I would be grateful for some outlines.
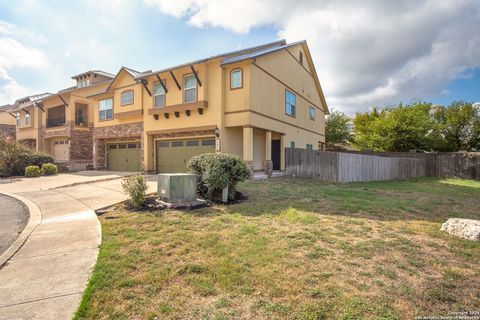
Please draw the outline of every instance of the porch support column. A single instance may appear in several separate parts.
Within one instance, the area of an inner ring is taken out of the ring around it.
[[[283,133],[280,137],[280,169],[281,171],[285,171],[285,166],[286,168],[285,161],[285,136]]]
[[[266,139],[265,142],[265,159],[263,165],[264,171],[266,175],[270,177],[272,174],[273,169],[273,165],[271,155],[272,134],[271,131],[266,131],[265,134]]]
[[[144,172],[153,173],[155,172],[154,159],[154,144],[152,135],[149,135],[144,132],[143,135],[143,168]]]
[[[244,160],[247,164],[253,176],[253,127],[248,126],[244,126],[246,127],[243,127],[243,158]]]

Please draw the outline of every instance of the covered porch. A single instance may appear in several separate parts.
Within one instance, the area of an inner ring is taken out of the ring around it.
[[[235,127],[225,128],[225,133],[223,136],[225,140],[221,150],[224,152],[236,154],[244,159],[255,174],[264,174],[271,177],[273,172],[279,172],[285,170],[285,158],[284,154],[285,142],[285,134],[278,132],[266,129],[250,126],[243,126],[241,127]]]

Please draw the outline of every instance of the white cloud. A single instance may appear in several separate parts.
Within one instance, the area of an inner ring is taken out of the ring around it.
[[[15,67],[30,68],[40,70],[44,69],[48,67],[49,62],[46,56],[42,51],[35,48],[28,47],[14,39],[6,37],[0,39],[0,66],[7,69]]]
[[[16,99],[23,96],[27,95],[28,89],[23,86],[19,85],[12,77],[10,77],[4,68],[0,67],[0,105],[11,103]]]
[[[5,104],[13,102],[16,99],[27,94],[28,92],[27,88],[21,85],[9,74],[9,70],[17,68],[28,69],[34,71],[46,71],[50,63],[45,54],[40,50],[26,46],[16,40],[9,37],[11,33],[10,31],[15,29],[14,25],[0,21],[0,100],[0,104]],[[8,36],[1,36],[3,34]]]
[[[470,70],[480,66],[480,2],[473,0],[414,0],[398,1],[368,0],[360,2],[352,0],[300,1],[284,0],[242,1],[226,0],[184,0],[180,1],[160,0],[144,0],[147,4],[158,8],[161,12],[178,17],[186,17],[189,24],[198,27],[220,27],[238,33],[247,33],[253,28],[271,24],[278,29],[278,35],[292,42],[303,38],[308,41],[329,105],[343,111],[352,112],[363,110],[374,105],[387,105],[405,101],[424,99],[440,95],[450,80],[463,76]]]

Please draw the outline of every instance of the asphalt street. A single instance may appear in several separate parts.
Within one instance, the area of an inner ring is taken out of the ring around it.
[[[0,194],[0,255],[11,245],[22,231],[27,223],[29,218],[28,210],[24,204],[18,200],[14,198]]]

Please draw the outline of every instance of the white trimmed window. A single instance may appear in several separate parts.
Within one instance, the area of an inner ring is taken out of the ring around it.
[[[315,110],[313,106],[311,106],[309,110],[310,119],[314,120],[315,118]]]
[[[121,93],[121,105],[129,105],[134,103],[134,94],[133,90],[127,90]]]
[[[242,70],[240,69],[233,69],[231,73],[231,81],[230,85],[231,89],[235,89],[242,88],[243,86],[243,81]]]
[[[184,76],[184,103],[189,103],[198,101],[197,100],[197,82],[195,76],[192,74]]]
[[[21,126],[21,122],[20,113],[18,112],[17,111],[15,115],[16,117],[16,123],[17,127],[20,127]]]
[[[30,113],[26,113],[25,116],[25,125],[28,126],[30,125]]]
[[[154,82],[154,107],[164,107],[165,105],[165,92],[164,88],[160,82],[156,82],[155,84]]]
[[[296,115],[296,98],[295,94],[294,94],[288,90],[285,90],[285,111],[287,115],[294,116]]]
[[[109,98],[109,99],[100,100],[99,103],[99,120],[108,120],[113,119],[113,98]]]

